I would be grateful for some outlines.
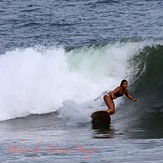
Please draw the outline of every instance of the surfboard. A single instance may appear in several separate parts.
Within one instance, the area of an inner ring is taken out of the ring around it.
[[[97,111],[93,113],[92,114],[91,116],[92,120],[93,128],[100,127],[110,127],[110,125],[111,119],[109,114],[105,111]]]

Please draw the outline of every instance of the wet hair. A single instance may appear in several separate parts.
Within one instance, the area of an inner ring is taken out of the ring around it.
[[[121,87],[125,81],[126,82],[128,83],[128,81],[126,80],[122,80],[120,84]]]

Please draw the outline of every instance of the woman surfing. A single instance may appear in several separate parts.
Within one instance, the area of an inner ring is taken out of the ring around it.
[[[110,114],[108,115],[111,115],[115,113],[115,107],[114,102],[113,100],[118,98],[119,97],[123,96],[124,94],[130,99],[135,102],[139,101],[137,100],[139,99],[136,99],[129,94],[128,89],[128,84],[127,80],[122,80],[120,86],[119,86],[114,90],[104,95],[104,100],[108,108],[106,111]]]

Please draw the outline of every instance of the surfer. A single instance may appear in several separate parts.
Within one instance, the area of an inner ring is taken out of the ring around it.
[[[104,95],[104,100],[108,108],[106,111],[110,114],[108,115],[111,115],[115,113],[115,107],[114,102],[113,100],[124,95],[124,94],[130,99],[135,102],[139,100],[137,99],[136,99],[129,94],[128,89],[128,84],[127,80],[122,80],[120,86],[119,86],[114,90]]]

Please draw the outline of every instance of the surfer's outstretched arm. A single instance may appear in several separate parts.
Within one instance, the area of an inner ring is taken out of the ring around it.
[[[130,95],[127,89],[125,95],[130,99],[135,102],[139,101],[140,100],[136,99],[132,96],[131,97],[131,93]]]

